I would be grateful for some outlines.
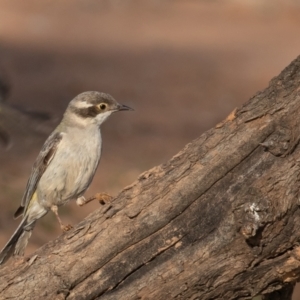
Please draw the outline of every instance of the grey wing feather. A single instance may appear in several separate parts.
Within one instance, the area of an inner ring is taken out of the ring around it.
[[[63,133],[59,132],[53,132],[46,141],[43,146],[32,168],[31,174],[29,179],[19,208],[16,212],[14,216],[16,218],[21,215],[28,205],[36,190],[37,185],[41,177],[54,156],[58,146],[63,137]]]

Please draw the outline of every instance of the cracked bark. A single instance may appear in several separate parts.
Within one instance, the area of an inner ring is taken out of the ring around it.
[[[143,173],[136,182],[124,189],[109,206],[105,206],[94,212],[69,232],[42,247],[27,260],[17,260],[0,269],[0,299],[99,299],[104,300],[125,299],[250,299],[260,295],[266,299],[290,299],[294,284],[299,277],[300,271],[299,223],[300,219],[299,201],[300,151],[298,145],[300,133],[300,56],[277,77],[271,81],[269,87],[256,95],[240,108],[233,111],[227,119],[189,144],[168,162]]]

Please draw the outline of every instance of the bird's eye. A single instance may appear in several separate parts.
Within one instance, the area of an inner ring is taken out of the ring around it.
[[[107,104],[101,103],[103,104],[99,104],[101,105],[99,106],[101,110],[105,110],[107,106],[105,105]]]

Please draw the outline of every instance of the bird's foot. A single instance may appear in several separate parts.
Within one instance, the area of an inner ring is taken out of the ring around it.
[[[93,197],[97,200],[98,200],[101,205],[106,205],[104,204],[110,203],[113,197],[110,195],[106,193],[96,193]]]
[[[86,199],[86,198],[82,196],[77,199],[76,202],[78,206],[82,206],[92,201],[97,200],[98,200],[101,205],[105,205],[108,201],[109,203],[113,197],[109,195],[106,193],[96,193],[95,195]]]
[[[72,229],[73,227],[73,226],[69,224],[67,225],[65,225],[61,224],[61,230],[64,232],[66,232]]]
[[[64,225],[61,220],[58,214],[58,207],[54,205],[50,207],[52,208],[51,209],[55,215],[60,225],[61,230],[64,232],[66,232],[73,228],[73,226],[69,224],[68,225]]]

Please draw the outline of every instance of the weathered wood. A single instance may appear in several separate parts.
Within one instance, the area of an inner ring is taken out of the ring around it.
[[[125,188],[110,205],[94,212],[71,231],[42,247],[27,262],[17,261],[0,269],[0,299],[103,299],[108,300],[125,299],[250,299],[255,296],[282,294],[284,298],[289,299],[295,281],[300,277],[300,248],[297,243],[300,238],[299,182],[300,178],[300,150],[298,146],[300,134],[300,56],[277,77],[272,80],[269,87],[252,98],[243,106],[232,113],[225,121],[203,134],[165,164],[143,173],[132,185]]]

